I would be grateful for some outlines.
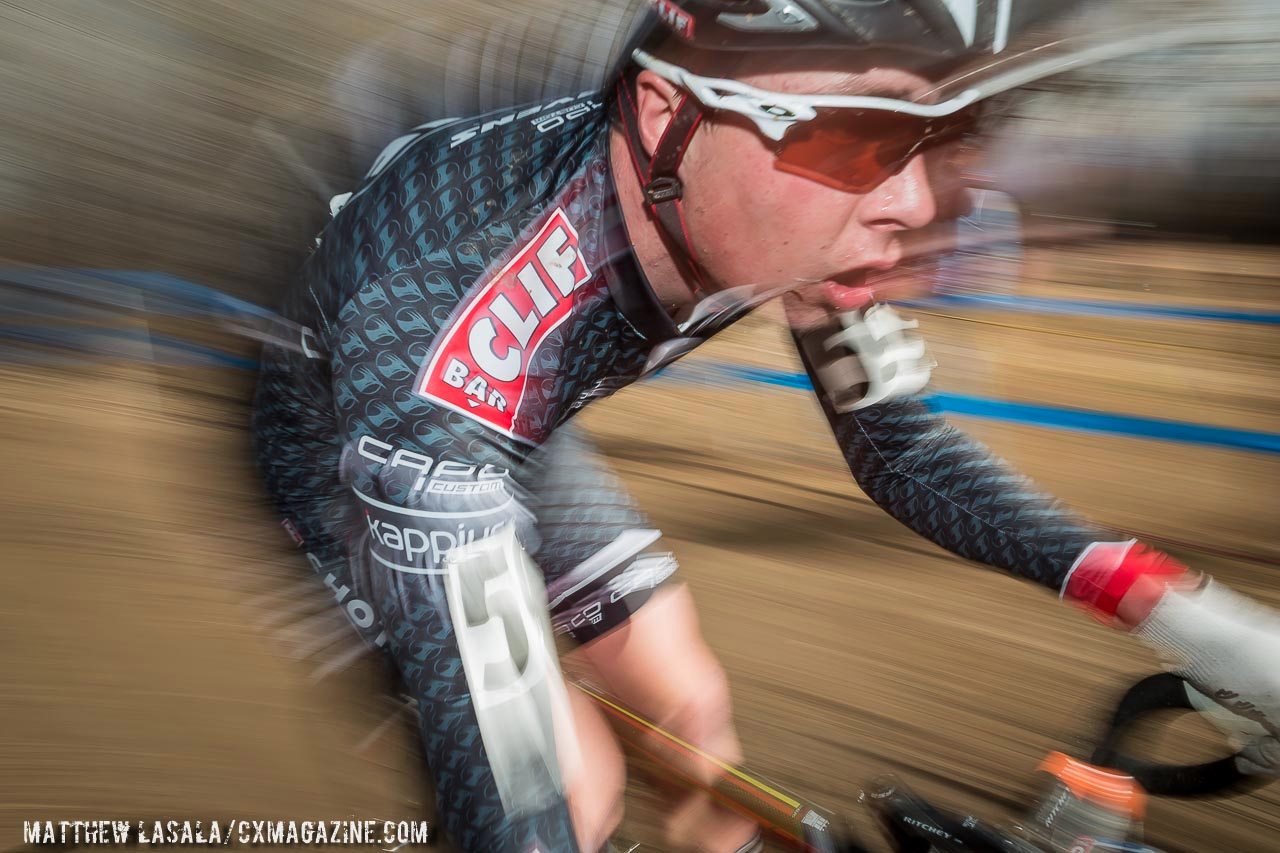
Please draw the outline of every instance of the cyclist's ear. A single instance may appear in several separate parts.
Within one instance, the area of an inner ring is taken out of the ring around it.
[[[681,99],[686,96],[682,89],[651,71],[646,70],[637,75],[635,90],[637,116],[639,133],[646,152],[652,156],[663,134],[679,106]]]

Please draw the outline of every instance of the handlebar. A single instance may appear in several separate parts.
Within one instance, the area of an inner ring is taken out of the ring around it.
[[[1210,702],[1181,677],[1168,673],[1140,679],[1123,694],[1108,722],[1106,732],[1092,756],[1091,763],[1130,774],[1148,793],[1163,796],[1193,797],[1227,793],[1263,781],[1239,771],[1236,754],[1200,764],[1176,765],[1141,759],[1120,750],[1119,745],[1132,725],[1146,714],[1163,710],[1204,711]],[[894,776],[882,776],[870,785],[860,797],[877,819],[899,853],[1042,853],[1042,849],[1025,839],[971,815],[949,813],[918,796]],[[1125,842],[1124,850],[1159,852],[1139,843]]]
[[[1159,710],[1179,710],[1198,711],[1196,699],[1207,702],[1185,679],[1170,673],[1162,673],[1141,679],[1129,688],[1119,702],[1110,720],[1107,731],[1092,756],[1091,763],[1128,773],[1152,795],[1183,797],[1205,796],[1237,791],[1244,785],[1253,786],[1268,780],[1243,774],[1238,768],[1238,753],[1203,763],[1181,765],[1156,762],[1136,757],[1121,751],[1119,744],[1130,727],[1141,717]]]

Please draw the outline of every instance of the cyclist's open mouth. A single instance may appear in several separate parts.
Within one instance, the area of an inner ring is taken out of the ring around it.
[[[838,274],[826,280],[809,282],[798,286],[786,293],[784,300],[787,304],[788,321],[794,331],[801,332],[824,325],[832,314],[865,307],[875,299],[875,289],[867,284],[868,275],[865,269]]]
[[[820,285],[823,300],[829,305],[839,311],[846,311],[864,307],[875,299],[875,289],[865,283],[865,276],[858,276],[859,281],[855,285],[832,279],[824,282]]]

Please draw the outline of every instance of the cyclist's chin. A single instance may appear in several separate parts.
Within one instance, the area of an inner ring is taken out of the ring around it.
[[[797,333],[804,333],[827,324],[834,315],[864,307],[874,301],[874,290],[861,285],[846,285],[831,280],[799,287],[784,294],[783,299],[788,325]]]
[[[820,328],[828,322],[830,314],[807,307],[798,312],[787,310],[787,322],[793,332],[801,335]]]

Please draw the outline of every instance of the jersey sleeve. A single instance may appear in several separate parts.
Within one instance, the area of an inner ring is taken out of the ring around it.
[[[1044,492],[981,444],[954,427],[917,397],[900,398],[850,412],[836,412],[802,347],[797,347],[844,457],[857,483],[876,504],[909,528],[955,554],[1059,590],[1078,557],[1089,544],[1111,538]]]
[[[469,678],[461,641],[474,624],[458,625],[452,618],[444,559],[455,549],[514,528],[522,544],[537,540],[533,515],[512,474],[527,453],[514,439],[417,392],[417,378],[434,336],[433,310],[447,317],[450,307],[390,298],[401,277],[417,278],[422,272],[411,267],[362,286],[337,316],[327,337],[340,451],[339,475],[354,517],[346,529],[345,551],[355,595],[370,602],[387,650],[419,709],[422,740],[434,781],[440,820],[459,849],[471,851],[574,850],[573,829],[554,763],[545,765],[550,775],[542,776],[510,763],[504,738],[485,737],[480,715],[496,704],[485,684]],[[515,788],[523,792],[519,806],[509,807],[501,793]],[[406,283],[401,293],[420,293]],[[492,624],[506,624],[500,614]]]
[[[547,581],[548,605],[556,632],[578,643],[587,643],[627,621],[678,568],[674,555],[663,546],[661,537],[597,449],[581,431],[569,426],[560,428],[525,464],[521,477],[528,486],[528,501],[537,519],[540,540],[535,557]]]

